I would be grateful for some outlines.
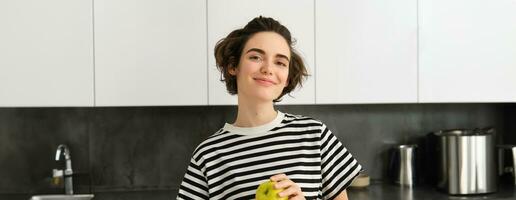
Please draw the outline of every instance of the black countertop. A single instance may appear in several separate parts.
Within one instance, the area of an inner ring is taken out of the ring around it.
[[[392,184],[383,183],[377,182],[379,183],[373,183],[369,186],[365,188],[348,188],[348,196],[350,200],[426,200],[455,200],[459,199],[468,200],[483,200],[487,199],[492,200],[512,200],[516,199],[516,186],[504,185],[500,185],[496,193],[477,195],[456,196],[452,196],[438,190],[434,187],[425,185],[419,186],[414,186],[411,190],[411,188],[399,186]]]

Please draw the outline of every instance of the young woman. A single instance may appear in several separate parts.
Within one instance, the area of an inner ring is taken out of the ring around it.
[[[292,199],[347,199],[346,189],[362,168],[341,143],[322,122],[308,117],[283,113],[274,109],[274,103],[300,85],[307,75],[303,61],[292,47],[292,40],[289,30],[274,19],[260,16],[249,22],[244,28],[235,30],[217,44],[215,48],[216,63],[223,76],[228,92],[238,96],[238,112],[234,123],[225,126],[201,143],[195,150],[180,187],[177,199],[254,199],[256,190],[260,184],[268,180],[274,181],[276,189],[284,189],[278,196]]]

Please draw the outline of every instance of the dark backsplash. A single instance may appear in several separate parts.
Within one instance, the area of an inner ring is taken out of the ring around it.
[[[236,112],[236,106],[193,106],[191,107],[127,107],[105,108],[0,108],[0,194],[20,194],[51,193],[58,189],[49,189],[49,179],[53,168],[60,166],[53,160],[57,145],[63,143],[70,146],[74,171],[79,173],[76,182],[78,192],[89,192],[91,183],[93,192],[97,194],[97,199],[173,199],[176,193],[191,155],[196,146],[205,138],[221,128],[226,121],[233,122]],[[364,167],[373,179],[382,179],[386,178],[387,151],[394,145],[399,144],[416,143],[429,132],[442,129],[494,126],[498,132],[498,143],[516,143],[516,122],[516,104],[383,104],[381,105],[312,105],[278,106],[279,111],[310,116],[321,120],[330,128]]]

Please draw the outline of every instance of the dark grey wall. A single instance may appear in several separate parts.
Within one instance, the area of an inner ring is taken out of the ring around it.
[[[74,170],[80,173],[75,181],[78,192],[89,192],[89,183],[93,185],[92,191],[97,194],[97,199],[173,199],[175,195],[192,151],[203,139],[219,129],[226,121],[233,122],[237,108],[226,106],[197,106],[195,107],[132,107],[110,108],[0,108],[0,193],[24,198],[31,193],[45,193],[60,192],[59,188],[50,188],[49,179],[52,169],[60,165],[53,160],[57,145],[63,143],[68,144],[71,149]],[[394,145],[417,142],[429,132],[441,129],[482,127],[491,125],[496,127],[500,134],[499,142],[516,143],[515,128],[512,122],[516,119],[516,106],[512,104],[394,104],[390,105],[341,105],[277,106],[284,112],[307,115],[322,120],[342,141],[374,179],[386,178],[387,150]]]

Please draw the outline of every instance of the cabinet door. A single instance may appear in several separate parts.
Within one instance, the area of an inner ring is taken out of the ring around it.
[[[122,0],[101,0],[94,3],[95,31],[95,60],[96,106],[195,105],[207,105],[206,22],[206,2],[202,0],[148,1],[142,0],[126,1]]]
[[[375,0],[350,0],[346,1],[332,0],[316,0],[316,7],[316,96],[317,104],[357,103],[412,103],[417,102],[417,0],[395,0],[391,1]]]
[[[93,57],[92,12],[91,1],[50,0],[46,1],[30,0],[1,0],[0,6],[0,107],[51,106],[93,106]]]
[[[421,102],[516,102],[516,1],[512,0],[421,0],[420,7],[420,83],[419,96]]]
[[[313,0],[285,0],[279,1],[273,0],[253,1],[231,0],[208,0],[208,48],[209,104],[212,105],[233,105],[237,104],[237,96],[232,96],[228,94],[224,83],[220,81],[221,75],[215,66],[214,51],[215,44],[221,39],[225,37],[232,31],[239,28],[243,28],[250,20],[261,15],[267,17],[271,17],[277,20],[288,28],[293,36],[298,41],[294,47],[301,55],[304,59],[308,72],[312,75],[307,79],[302,88],[299,88],[291,93],[292,97],[285,95],[281,104],[311,104],[315,103],[315,88],[313,75],[314,57],[314,17]]]

